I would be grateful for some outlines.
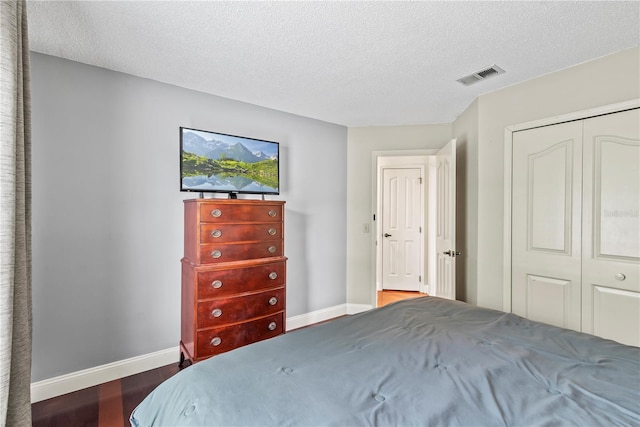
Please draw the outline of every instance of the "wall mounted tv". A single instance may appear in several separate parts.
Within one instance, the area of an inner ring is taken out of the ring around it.
[[[279,194],[279,144],[280,143],[182,127],[180,127],[180,190],[190,192],[203,192],[228,193],[232,199],[237,194]]]

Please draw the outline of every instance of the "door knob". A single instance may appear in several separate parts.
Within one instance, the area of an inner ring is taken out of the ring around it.
[[[393,235],[386,233],[385,232],[384,237],[390,237]]]

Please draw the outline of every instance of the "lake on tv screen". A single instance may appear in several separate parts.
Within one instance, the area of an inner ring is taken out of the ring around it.
[[[203,191],[239,191],[261,193],[276,193],[279,189],[264,185],[245,177],[239,176],[225,178],[220,176],[214,175],[208,176],[201,175],[193,176],[183,177],[182,181],[184,190]]]
[[[197,191],[230,191],[260,193],[278,193],[278,184],[278,144],[270,142],[199,131],[195,131],[184,129],[182,136],[182,163],[181,168],[183,189]]]

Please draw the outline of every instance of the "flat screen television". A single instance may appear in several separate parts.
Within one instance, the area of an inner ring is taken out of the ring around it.
[[[279,194],[279,143],[275,142],[181,127],[180,132],[180,190],[188,192],[201,192],[228,193],[232,199],[237,194],[252,194],[275,195]]]

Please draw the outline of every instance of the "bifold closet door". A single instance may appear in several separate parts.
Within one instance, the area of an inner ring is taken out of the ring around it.
[[[512,312],[527,318],[579,331],[581,327],[581,250],[582,122],[577,121],[518,132],[513,134],[512,187]]]
[[[582,331],[640,347],[640,109],[629,111],[592,118],[584,121],[583,220]]]

